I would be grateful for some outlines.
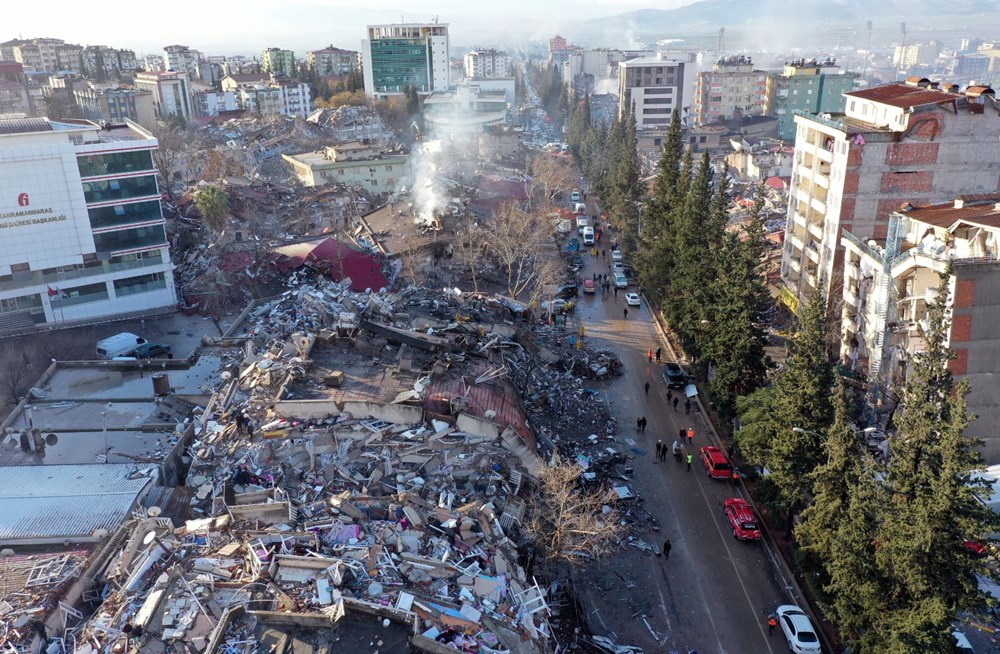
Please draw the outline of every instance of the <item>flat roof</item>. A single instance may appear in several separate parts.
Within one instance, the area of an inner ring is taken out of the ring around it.
[[[141,494],[153,480],[147,477],[131,478],[136,470],[135,464],[87,464],[89,465],[25,466],[4,467],[0,476],[0,544],[36,541],[50,539],[91,537],[96,529],[113,529],[127,517]]]
[[[53,131],[53,127],[46,118],[8,118],[6,119],[0,119],[0,134],[21,134],[41,132]]]

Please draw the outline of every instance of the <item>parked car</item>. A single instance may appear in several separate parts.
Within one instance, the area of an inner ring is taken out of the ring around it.
[[[640,306],[640,297],[638,293],[630,292],[632,293],[627,293],[625,297],[626,301],[629,306]]]
[[[573,203],[579,202],[581,199],[581,195],[579,189],[573,189],[570,198]]]
[[[723,510],[731,525],[734,537],[741,540],[750,541],[761,539],[761,532],[756,518],[750,505],[744,498],[734,497],[724,500]]]
[[[577,255],[572,258],[570,262],[571,266],[578,268],[582,268],[584,264],[583,256]]]
[[[162,343],[144,343],[136,347],[134,355],[139,359],[147,359],[163,357],[172,358],[172,355],[170,346]]]
[[[578,238],[574,236],[575,237],[571,237],[564,248],[564,253],[568,253],[567,254],[579,251],[580,247],[580,242]]]
[[[596,285],[593,279],[588,279],[583,280],[583,292],[586,294],[592,294],[596,292]]]
[[[624,274],[615,272],[613,277],[614,285],[615,287],[620,289],[627,288],[628,284],[628,281]]]
[[[822,650],[818,636],[807,614],[801,609],[794,605],[781,605],[776,610],[779,624],[788,642],[790,651],[799,654],[820,654]]]
[[[583,228],[582,233],[583,243],[586,245],[594,245],[595,241],[595,235],[593,227],[587,226]]]
[[[625,274],[625,263],[617,262],[612,265],[612,272],[617,273]]]
[[[975,654],[974,650],[966,635],[962,632],[957,630],[953,632],[953,636],[956,642],[956,651],[960,654]]]
[[[710,478],[727,480],[731,479],[732,471],[731,465],[723,452],[718,447],[712,446],[705,446],[700,449],[700,457],[706,469],[707,474]]]
[[[612,250],[612,260],[615,262],[623,262],[624,258],[623,253],[619,250]]]
[[[673,389],[683,389],[689,382],[689,377],[677,363],[669,362],[664,365],[663,376],[668,388]]]

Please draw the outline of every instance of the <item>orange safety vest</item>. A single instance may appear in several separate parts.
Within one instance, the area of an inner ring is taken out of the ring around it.
[[[777,621],[773,616],[768,618],[768,626],[773,627],[777,626]]]

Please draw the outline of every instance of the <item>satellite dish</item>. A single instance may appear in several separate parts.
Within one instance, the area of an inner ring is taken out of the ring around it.
[[[110,533],[108,529],[101,528],[94,531],[93,536],[100,540],[107,538]]]
[[[148,509],[147,513],[151,517],[157,517],[162,514],[162,509],[157,506],[153,506]]]
[[[143,545],[147,545],[151,544],[155,539],[156,541],[157,536],[155,531],[150,531],[144,536],[143,541]]]
[[[47,446],[55,446],[58,442],[58,436],[54,433],[48,433],[45,438],[45,442]]]

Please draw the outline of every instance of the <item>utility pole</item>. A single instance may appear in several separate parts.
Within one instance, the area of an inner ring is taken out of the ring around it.
[[[866,44],[863,66],[861,75],[861,79],[864,80],[866,73],[868,60],[870,56],[870,46],[872,31],[872,21],[868,20],[867,23],[867,32],[868,34]]]
[[[897,61],[897,67],[894,81],[898,81],[900,70],[903,60],[906,55],[906,26],[905,22],[901,22],[902,44],[899,57]]]
[[[722,54],[722,46],[725,29],[724,27],[720,27],[718,33],[718,39],[717,50],[718,56],[721,60]]]

